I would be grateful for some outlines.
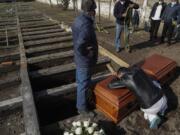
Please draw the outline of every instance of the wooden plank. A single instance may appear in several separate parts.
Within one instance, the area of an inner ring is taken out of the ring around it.
[[[0,74],[14,71],[19,69],[20,65],[20,62],[18,61],[14,61],[16,62],[9,61],[13,63],[11,64],[5,64],[1,63],[0,66]]]
[[[58,87],[49,89],[40,91],[35,93],[36,97],[34,97],[38,100],[44,97],[49,96],[63,96],[71,93],[71,94],[76,92],[77,86],[77,85],[75,82],[67,85],[65,85]],[[105,74],[101,74],[97,76],[93,76],[92,78],[92,82],[95,83],[96,83],[104,79],[110,75],[110,73],[103,73]]]
[[[18,97],[6,100],[0,102],[0,112],[8,110],[13,110],[14,109],[22,106],[22,97],[20,96]]]
[[[72,48],[73,47],[73,43],[69,42],[71,43],[60,43],[52,44],[45,46],[43,46],[32,48],[27,49],[26,52],[28,54],[45,52],[53,50],[57,50],[65,48]]]
[[[69,57],[73,57],[74,55],[73,50],[69,50],[71,51],[61,52],[50,54],[40,56],[28,58],[28,64],[34,64],[42,62],[47,61],[58,59],[63,59]]]
[[[61,28],[57,25],[53,25],[53,26],[42,27],[32,28],[26,28],[22,29],[22,32],[29,32],[37,31],[46,30],[53,29],[57,29]]]
[[[13,53],[2,55],[0,55],[0,63],[6,61],[10,61],[19,60],[20,59],[20,55],[19,52],[15,52],[17,53]]]
[[[41,35],[35,35],[27,36],[23,36],[23,40],[25,41],[30,40],[36,40],[48,38],[60,37],[67,36],[68,36],[72,33],[68,32],[58,32],[60,31],[53,33],[48,33]]]
[[[28,41],[24,43],[26,45],[24,46],[30,47],[31,45],[31,47],[40,45],[49,44],[61,42],[71,41],[72,40],[72,36],[66,36],[68,37],[55,38],[47,39],[32,41]]]
[[[20,52],[20,61],[21,65],[20,70],[20,74],[22,82],[21,83],[21,91],[23,102],[23,110],[24,118],[23,116],[25,123],[24,121],[25,127],[26,135],[40,135],[40,131],[39,126],[36,109],[34,101],[33,93],[31,87],[31,85],[29,79],[27,68],[27,62],[26,57],[25,50],[23,42],[22,33],[21,35],[21,30],[19,22],[19,18],[17,18],[18,36],[19,40]]]
[[[76,67],[75,63],[69,63],[71,64],[61,65],[57,66],[48,68],[47,69],[43,69],[35,71],[30,72],[31,79],[32,78],[38,78],[40,77],[52,75],[65,73],[73,71],[75,71]],[[96,66],[109,63],[110,61],[108,58],[104,57],[102,59],[101,57],[98,61]]]
[[[60,32],[64,32],[64,29],[51,29],[47,30],[36,31],[28,32],[23,32],[23,36],[27,36],[36,35],[45,34],[50,33],[48,34],[53,33]]]
[[[40,24],[34,25],[24,26],[20,27],[23,29],[24,28],[33,28],[44,27],[58,25],[55,23],[51,23],[53,24]]]
[[[4,88],[12,86],[18,84],[20,84],[21,80],[19,76],[9,76],[7,75],[4,79],[4,76],[2,80],[0,77],[0,89],[4,89]]]
[[[42,20],[40,21],[35,21],[25,22],[21,22],[21,26],[24,26],[22,27],[27,26],[35,25],[42,24],[52,24],[52,22],[46,20]]]
[[[106,49],[99,45],[99,53],[104,56],[106,56],[110,58],[112,60],[117,64],[122,67],[129,67],[129,64],[124,61],[118,57],[116,56],[112,53]]]

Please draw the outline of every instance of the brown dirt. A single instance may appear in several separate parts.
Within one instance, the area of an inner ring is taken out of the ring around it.
[[[160,134],[165,135],[179,135],[180,133],[180,125],[179,127],[180,121],[180,105],[178,104],[180,101],[179,96],[180,98],[180,76],[179,78],[180,71],[180,67],[178,66],[178,68],[175,76],[172,82],[165,86],[164,89],[168,94],[170,112],[166,115],[167,120],[165,121],[164,122],[158,130],[150,130],[148,127],[147,123],[143,118],[143,114],[142,112],[138,110],[132,113],[118,124],[115,128],[116,129],[112,128],[112,129],[118,132],[112,132],[108,135],[122,134],[135,135],[133,134],[142,135],[156,135]],[[173,45],[168,47],[164,44],[159,45],[148,42],[148,33],[141,31],[135,32],[133,36],[131,38],[132,49],[132,53],[128,53],[124,50],[118,54],[119,53],[115,53],[114,44],[114,27],[113,29],[109,29],[107,30],[111,33],[109,34],[101,33],[97,33],[97,36],[103,46],[108,49],[116,55],[131,65],[132,65],[155,53],[162,54],[160,55],[166,56],[176,61],[178,65],[179,65],[180,65],[180,56],[179,58],[180,50],[180,43],[173,44]],[[56,7],[51,8],[50,6],[44,4],[36,3],[32,3],[33,6],[40,11],[50,16],[54,19],[65,22],[65,23],[70,25],[74,19],[75,15],[72,11],[63,11]],[[105,120],[101,120],[103,124],[104,122],[105,127],[112,127],[107,125],[115,125],[110,122],[111,121]],[[101,117],[97,117],[97,121],[99,118]],[[113,24],[113,22],[110,23]]]
[[[13,110],[14,111],[9,110],[5,112],[1,112],[0,115],[1,116],[0,119],[0,134],[3,135],[20,135],[20,134],[25,132],[24,130],[23,117],[22,110],[20,107],[19,109]]]

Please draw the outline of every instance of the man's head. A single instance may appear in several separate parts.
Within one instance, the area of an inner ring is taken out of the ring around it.
[[[96,14],[95,10],[97,6],[96,5],[96,4],[94,0],[82,0],[81,7],[82,11],[89,14],[91,16],[95,16],[95,12]]]

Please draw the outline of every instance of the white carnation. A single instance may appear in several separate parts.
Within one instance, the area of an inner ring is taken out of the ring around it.
[[[75,134],[77,135],[81,135],[82,133],[82,129],[83,128],[79,127],[75,129]]]
[[[88,127],[87,130],[89,134],[92,134],[94,131],[94,127]]]
[[[83,123],[84,127],[88,127],[90,124],[90,122],[88,121],[84,121]]]
[[[73,122],[72,124],[75,128],[77,126],[76,122]]]
[[[102,129],[100,129],[99,132],[100,134],[104,134],[104,130]]]
[[[81,126],[81,122],[79,121],[77,121],[76,124],[76,126]]]
[[[94,124],[93,122],[92,127],[94,127],[94,128],[98,126],[95,122]]]
[[[97,131],[96,131],[92,134],[95,135],[102,135]]]
[[[64,132],[64,134],[62,135],[70,135],[69,132]]]

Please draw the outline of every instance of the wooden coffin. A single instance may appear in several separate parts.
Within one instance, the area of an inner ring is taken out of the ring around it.
[[[97,84],[94,91],[96,99],[96,108],[98,109],[105,114],[108,118],[112,119],[115,123],[119,122],[121,120],[131,112],[137,107],[136,99],[134,95],[126,88],[111,90],[108,88],[107,84],[111,83],[109,82],[115,77],[113,76],[109,76],[108,78],[104,80]]]
[[[161,85],[162,84],[166,83],[169,79],[171,79],[175,72],[177,65],[177,63],[169,58],[156,54],[155,54],[150,57],[149,57],[142,62],[140,63],[140,67],[149,75],[155,79],[160,81]]]

